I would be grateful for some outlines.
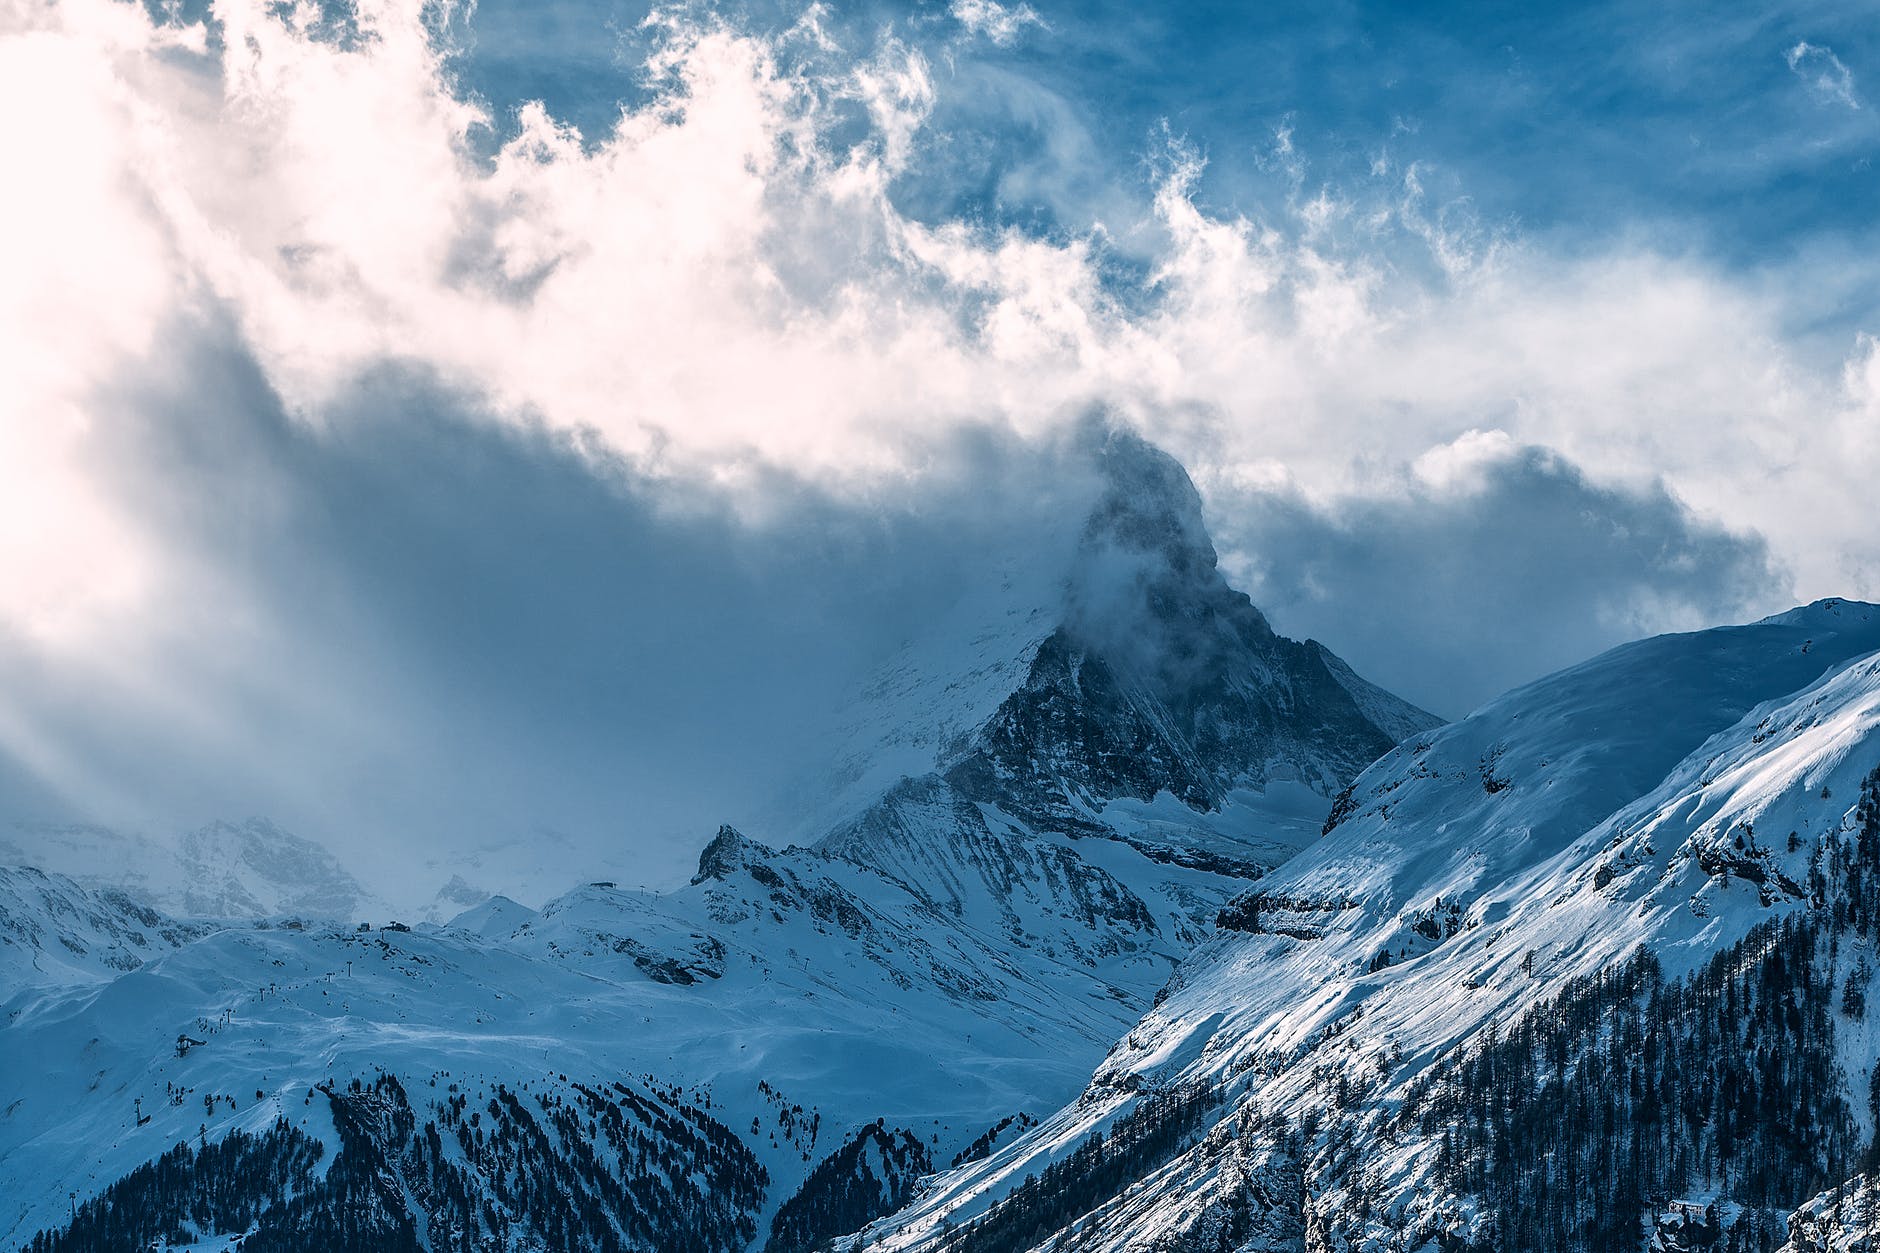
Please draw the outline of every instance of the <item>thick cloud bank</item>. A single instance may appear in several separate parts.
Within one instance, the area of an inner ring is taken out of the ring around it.
[[[1501,686],[1634,634],[1777,608],[1794,594],[1874,594],[1880,550],[1867,507],[1880,465],[1880,353],[1860,339],[1825,366],[1789,342],[1783,304],[1761,284],[1627,241],[1563,256],[1433,199],[1413,162],[1362,192],[1304,182],[1286,137],[1273,158],[1289,190],[1259,213],[1210,206],[1199,138],[1081,134],[1062,99],[993,56],[1059,34],[1052,14],[976,2],[854,33],[814,6],[761,30],[686,7],[636,26],[617,111],[588,109],[585,133],[540,104],[490,101],[470,91],[458,52],[475,12],[385,0],[341,8],[218,0],[202,15],[96,0],[0,6],[0,108],[17,121],[0,243],[0,660],[10,695],[0,723],[9,804],[22,816],[169,826],[258,811],[353,851],[408,849],[415,858],[545,830],[673,874],[700,834],[811,760],[830,694],[1008,556],[1054,543],[1082,506],[1075,433],[1094,411],[1136,427],[1191,467],[1228,558],[1283,628],[1316,635],[1410,698],[1455,713]],[[969,90],[1055,138],[1034,170],[1006,169],[1001,185],[1085,214],[949,213],[935,185],[971,166],[974,137],[945,130]],[[1135,146],[1140,181],[1094,188],[1055,177],[1069,152],[1104,143]]]
[[[1284,628],[1337,640],[1348,660],[1405,696],[1455,717],[1518,683],[1585,658],[1591,641],[1617,641],[1663,630],[1694,629],[1730,619],[1747,605],[1784,601],[1788,585],[1760,539],[1700,524],[1663,487],[1633,493],[1597,486],[1558,455],[1496,436],[1472,435],[1419,461],[1400,492],[1360,497],[1330,511],[1281,493],[1248,497],[1234,514],[1246,561],[1241,580]],[[1419,641],[1412,655],[1404,639]]]

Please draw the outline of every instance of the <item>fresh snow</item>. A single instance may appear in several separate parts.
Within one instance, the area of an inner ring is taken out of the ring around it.
[[[925,1248],[943,1224],[966,1221],[1133,1106],[1137,1091],[1200,1079],[1223,1091],[1222,1126],[1244,1109],[1302,1114],[1314,1101],[1315,1074],[1390,1075],[1371,1101],[1392,1101],[1440,1055],[1646,944],[1674,977],[1801,902],[1772,883],[1806,881],[1809,857],[1823,836],[1847,829],[1862,781],[1880,762],[1880,607],[1828,600],[1753,625],[1644,640],[1506,695],[1459,723],[1412,738],[1360,777],[1335,811],[1336,829],[1258,885],[1271,902],[1260,934],[1224,930],[1185,961],[1164,1000],[1116,1043],[1081,1096],[992,1158],[933,1179],[915,1205],[869,1230],[867,1248]],[[1138,1249],[1195,1224],[1223,1186],[1218,1157],[1197,1146],[1097,1213],[1085,1228],[1090,1249]],[[1421,1145],[1379,1148],[1380,1204],[1440,1205],[1419,1189],[1429,1162]],[[1432,944],[1413,925],[1439,901],[1460,907],[1461,931]],[[1848,1038],[1848,1090],[1864,1097],[1873,1025]],[[1706,871],[1721,856],[1757,866],[1766,883]],[[1371,970],[1381,950],[1394,964]]]

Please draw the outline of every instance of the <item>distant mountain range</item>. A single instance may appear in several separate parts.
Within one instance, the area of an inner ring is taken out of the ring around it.
[[[238,823],[221,821],[185,833],[173,844],[97,826],[35,827],[0,840],[0,860],[57,870],[81,885],[132,892],[143,902],[174,914],[205,918],[246,919],[295,915],[326,919],[352,919],[369,913],[382,914],[389,907],[355,879],[327,849],[259,817]]]

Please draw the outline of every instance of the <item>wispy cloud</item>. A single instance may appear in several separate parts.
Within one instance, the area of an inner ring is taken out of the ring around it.
[[[1044,25],[1043,20],[1028,3],[1003,4],[996,0],[953,0],[950,11],[955,20],[968,30],[984,37],[999,46],[1008,46],[1016,42],[1027,27]]]
[[[1862,105],[1857,93],[1853,73],[1829,47],[1800,40],[1784,54],[1789,69],[1822,101],[1855,110],[1861,109]]]

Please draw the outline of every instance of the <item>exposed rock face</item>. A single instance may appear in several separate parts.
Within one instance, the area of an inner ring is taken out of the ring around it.
[[[1298,780],[1329,797],[1408,734],[1437,725],[1436,718],[1366,683],[1321,645],[1279,637],[1246,595],[1231,588],[1219,571],[1194,487],[1177,462],[1133,437],[1118,435],[1101,458],[1108,486],[1087,525],[1067,592],[1063,622],[1034,654],[1028,675],[944,773],[960,793],[1036,823],[1074,830],[1091,828],[1090,811],[1119,796],[1148,801],[1164,790],[1195,810],[1218,810],[1235,787],[1262,788],[1271,779]]]
[[[691,882],[694,886],[710,881],[720,881],[756,862],[775,855],[774,851],[746,837],[729,825],[722,825],[714,838],[701,853],[698,870]]]
[[[1182,755],[1214,792],[1280,777],[1299,779],[1328,796],[1407,735],[1437,725],[1437,718],[1365,682],[1320,644],[1280,637],[1246,595],[1227,585],[1201,514],[1200,498],[1178,462],[1132,436],[1118,435],[1107,446],[1102,463],[1109,485],[1086,527],[1072,579],[1054,678],[1082,670],[1083,660],[1101,662],[1118,694],[1134,706],[1134,723],[1164,744],[1152,761]],[[1151,780],[1139,774],[1116,782],[1141,786]]]

